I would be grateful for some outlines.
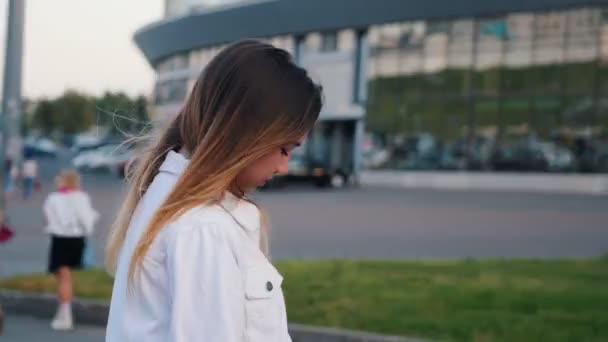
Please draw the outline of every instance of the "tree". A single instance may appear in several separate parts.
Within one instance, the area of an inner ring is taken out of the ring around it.
[[[66,91],[61,97],[56,100],[55,107],[56,105],[55,115],[59,117],[60,121],[57,126],[66,134],[75,134],[89,129],[95,122],[95,101],[90,97],[79,93],[75,91]]]
[[[149,115],[147,109],[147,99],[141,95],[136,98],[135,103],[135,117],[137,121],[137,124],[135,128],[138,131],[145,129],[148,124],[150,120]]]
[[[43,135],[50,135],[57,131],[67,134],[72,134],[81,132],[90,128],[95,123],[95,111],[94,100],[89,96],[68,89],[62,96],[51,100],[45,98],[39,101],[35,107],[32,117],[31,127],[40,130]]]
[[[101,98],[98,98],[96,102],[99,124],[110,128],[112,133],[136,133],[142,129],[148,122],[148,116],[146,108],[146,99],[142,95],[133,100],[127,95],[121,92],[114,93],[110,92],[106,92]]]
[[[69,90],[59,97],[54,99],[43,98],[32,106],[31,121],[24,125],[39,130],[42,134],[47,136],[57,132],[67,134],[74,134],[89,130],[93,125],[109,127],[112,134],[132,133],[139,133],[149,122],[146,97],[140,96],[134,99],[121,92],[107,92],[102,96],[97,98],[71,90]]]
[[[50,135],[57,128],[57,126],[60,121],[54,105],[54,101],[46,99],[41,99],[38,103],[36,107],[32,116],[32,121],[31,126],[41,131],[42,134],[46,135]]]

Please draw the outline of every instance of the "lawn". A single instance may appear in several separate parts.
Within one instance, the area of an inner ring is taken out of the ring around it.
[[[305,261],[296,260],[279,262],[277,266],[285,277],[284,288],[290,322],[373,331],[381,333],[454,341],[476,341],[483,342],[506,341],[608,341],[608,257],[594,259],[568,260],[486,260],[436,261],[347,261],[343,260]],[[111,279],[100,271],[86,271],[76,274],[76,295],[85,298],[108,299],[111,291]],[[45,275],[28,275],[0,281],[0,287],[39,292],[53,292],[55,280]]]

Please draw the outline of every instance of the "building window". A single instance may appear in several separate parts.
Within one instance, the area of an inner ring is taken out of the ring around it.
[[[179,54],[181,55],[174,56],[172,60],[172,70],[182,70],[188,68],[188,55],[186,54]]]
[[[157,67],[157,71],[160,73],[170,72],[182,70],[188,68],[189,62],[189,54],[179,54],[181,55],[176,55],[167,59],[160,63]]]
[[[357,36],[354,30],[349,29],[343,30],[338,33],[338,40],[337,45],[338,43],[337,49],[342,52],[351,52],[355,50]]]
[[[186,96],[188,89],[188,79],[171,79],[173,80],[168,80],[157,83],[155,88],[154,95],[154,100],[155,104],[160,105],[171,103],[177,103],[183,101]]]
[[[323,52],[329,52],[336,51],[338,46],[338,35],[336,31],[332,31],[330,32],[326,32],[322,33],[321,38],[321,42],[320,51]]]

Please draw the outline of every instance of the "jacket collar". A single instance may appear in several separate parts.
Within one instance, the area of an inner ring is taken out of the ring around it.
[[[249,233],[257,233],[260,228],[260,222],[261,218],[259,210],[255,205],[248,201],[239,198],[227,191],[220,202],[220,206],[226,210],[235,220],[238,224]],[[183,155],[174,151],[169,151],[159,169],[160,172],[166,172],[178,178],[180,177],[188,166],[189,160]]]
[[[183,173],[187,166],[189,161],[181,154],[174,151],[169,151],[159,169],[160,172],[166,172],[178,177]]]

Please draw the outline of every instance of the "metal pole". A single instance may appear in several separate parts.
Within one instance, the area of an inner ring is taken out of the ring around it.
[[[473,38],[471,50],[472,54],[471,65],[467,73],[468,99],[469,110],[468,117],[468,126],[469,130],[468,135],[466,159],[467,169],[470,169],[472,165],[473,143],[476,137],[476,122],[477,118],[476,111],[476,96],[475,79],[478,49],[479,23],[477,18],[473,18]]]
[[[593,107],[591,113],[591,117],[589,121],[589,125],[591,130],[596,127],[600,127],[600,122],[598,122],[600,116],[603,97],[600,97],[601,83],[600,73],[602,61],[602,21],[601,15],[598,22],[593,28],[596,54],[594,64],[593,86],[592,95]]]
[[[357,32],[356,37],[356,46],[354,60],[354,85],[353,102],[363,107],[364,113],[367,111],[367,93],[368,79],[367,70],[369,49],[367,31],[363,30]],[[359,186],[361,182],[361,172],[363,161],[363,141],[365,130],[366,113],[360,118],[355,121],[355,125],[353,149],[354,156],[353,161],[353,178],[352,182],[355,186]]]
[[[7,176],[6,172],[11,170],[6,170],[5,163],[7,157],[12,158],[15,164],[20,154],[20,118],[22,109],[21,96],[22,72],[23,36],[24,30],[25,8],[25,0],[9,0],[6,40],[6,51],[4,69],[4,77],[2,97],[2,105],[0,115],[0,161],[2,164],[2,177],[0,177],[2,196],[0,196],[0,222],[4,222],[6,210],[5,187],[4,183]]]

